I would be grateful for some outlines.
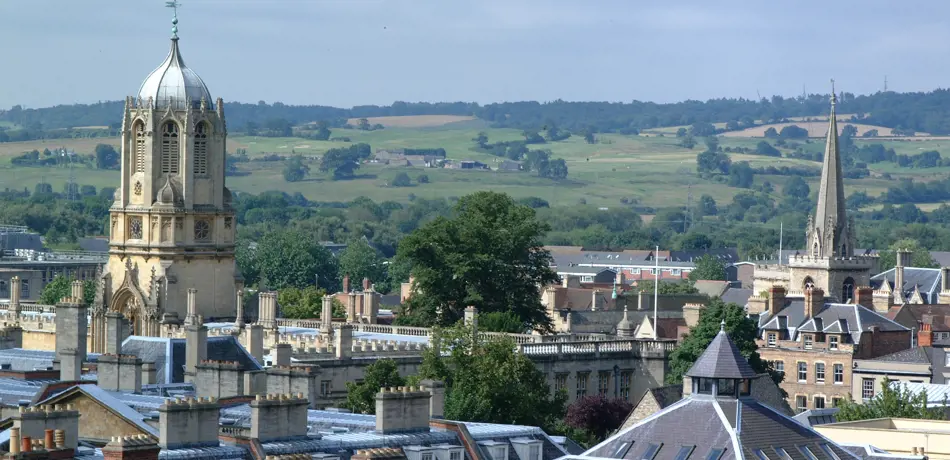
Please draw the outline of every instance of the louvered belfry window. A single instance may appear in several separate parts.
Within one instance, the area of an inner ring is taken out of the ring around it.
[[[169,174],[179,174],[180,153],[179,134],[179,129],[177,124],[173,122],[168,122],[163,125],[162,134],[161,157],[161,167],[162,173]]]
[[[202,122],[196,125],[194,136],[194,175],[206,175],[208,172],[208,162],[207,141],[208,129],[207,124]]]

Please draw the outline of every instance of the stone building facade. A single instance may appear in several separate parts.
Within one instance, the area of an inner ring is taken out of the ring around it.
[[[100,279],[96,302],[92,307],[93,350],[101,351],[103,344],[104,314],[111,311],[123,314],[135,335],[160,336],[162,324],[180,324],[184,317],[188,289],[197,289],[198,314],[205,318],[234,318],[236,293],[243,283],[234,261],[235,221],[230,192],[225,185],[225,159],[227,130],[222,99],[213,100],[203,80],[182,61],[176,32],[172,37],[170,51],[164,62],[146,78],[135,97],[127,97],[123,113],[121,148],[121,178],[110,213],[110,258]]]

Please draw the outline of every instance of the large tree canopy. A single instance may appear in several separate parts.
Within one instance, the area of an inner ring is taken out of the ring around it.
[[[383,387],[396,387],[405,385],[405,380],[398,372],[396,362],[391,359],[387,358],[378,360],[367,366],[362,382],[357,383],[351,382],[346,382],[347,392],[347,397],[344,407],[356,413],[369,414],[375,414],[375,396]]]
[[[541,239],[549,227],[537,220],[533,209],[515,203],[509,195],[492,192],[478,192],[464,197],[459,201],[451,218],[439,217],[413,232],[400,243],[397,254],[409,262],[415,281],[415,290],[407,305],[407,313],[415,318],[416,323],[450,325],[458,320],[466,306],[474,306],[484,313],[511,311],[527,325],[550,331],[550,320],[540,302],[540,287],[557,281],[558,277],[552,269],[550,253],[543,248]],[[442,315],[435,314],[441,309]]]
[[[690,330],[681,343],[670,355],[670,370],[666,376],[666,384],[672,384],[681,383],[684,375],[705,350],[719,332],[721,321],[725,319],[725,329],[731,339],[755,371],[759,373],[769,372],[777,384],[781,381],[781,375],[773,371],[769,363],[763,360],[758,354],[755,339],[757,335],[757,326],[753,320],[747,317],[743,307],[733,303],[726,303],[717,298],[710,301],[708,305],[701,311],[698,324]]]
[[[54,305],[64,298],[69,296],[71,292],[71,284],[75,279],[66,277],[61,275],[58,275],[44,287],[40,295],[40,303],[47,305]],[[82,282],[84,289],[83,294],[84,300],[86,305],[91,305],[94,300],[96,292],[96,286],[94,281],[87,280]]]
[[[267,288],[280,289],[287,287],[296,287],[301,288],[314,285],[317,281],[319,287],[334,293],[339,287],[337,262],[330,252],[310,233],[294,229],[268,232],[262,236],[255,247],[248,244],[242,245],[237,254],[238,265],[248,284],[265,284]]]
[[[721,260],[714,256],[706,254],[695,259],[695,269],[690,272],[689,277],[690,281],[705,280],[726,280],[726,276],[725,267]]]
[[[341,276],[349,276],[353,282],[360,283],[362,279],[367,278],[374,283],[379,283],[384,281],[386,274],[384,259],[375,248],[370,245],[365,239],[360,238],[350,242],[344,250],[340,253],[338,258]]]
[[[859,404],[849,400],[843,401],[839,404],[838,422],[885,418],[900,418],[942,420],[946,418],[942,407],[929,408],[926,392],[922,391],[915,394],[902,384],[895,385],[886,377],[881,383],[881,392],[869,401]]]
[[[436,331],[436,342],[441,345],[425,351],[418,378],[440,380],[446,383],[447,392],[445,410],[445,418],[453,420],[549,427],[564,415],[566,395],[561,392],[552,393],[543,372],[526,356],[516,351],[516,345],[511,338],[493,338],[486,341],[474,340],[474,332],[470,327],[459,326]]]

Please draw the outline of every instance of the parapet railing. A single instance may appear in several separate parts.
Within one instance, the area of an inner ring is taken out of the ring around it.
[[[518,347],[519,352],[526,355],[550,355],[573,354],[593,354],[619,352],[671,352],[676,346],[676,341],[628,340],[613,340],[609,341],[585,342],[565,342],[545,343],[523,344]]]

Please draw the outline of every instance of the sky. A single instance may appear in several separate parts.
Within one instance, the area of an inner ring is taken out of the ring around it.
[[[682,0],[181,0],[179,31],[182,56],[209,86],[213,96],[229,101],[327,105],[341,107],[402,101],[472,101],[480,103],[528,100],[673,101],[727,97],[792,96],[806,92],[827,93],[833,77],[839,91],[865,94],[882,90],[886,76],[890,91],[928,91],[950,85],[950,2],[943,0],[796,0],[792,1]],[[143,79],[168,53],[172,12],[159,0],[0,0],[0,109],[117,100],[136,94]]]

